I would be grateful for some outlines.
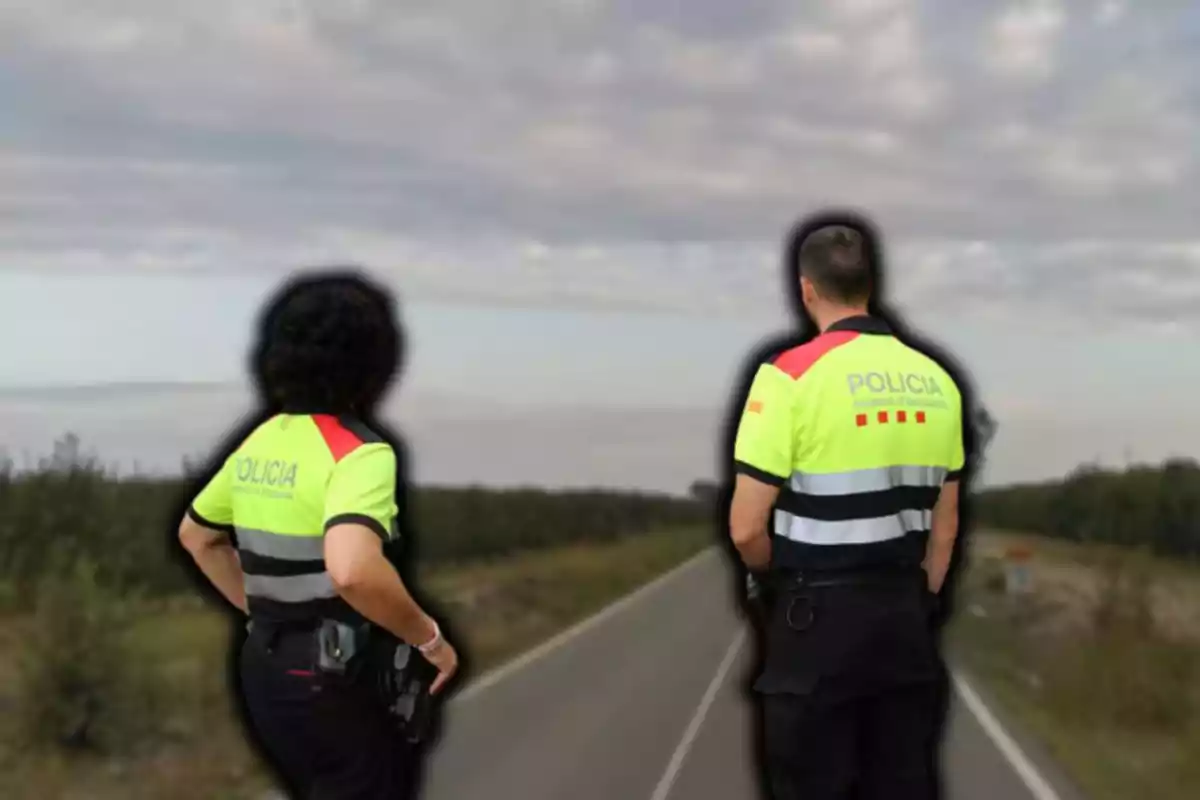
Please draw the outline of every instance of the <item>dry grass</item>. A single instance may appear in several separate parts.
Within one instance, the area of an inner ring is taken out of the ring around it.
[[[1200,564],[1149,556],[1113,546],[1078,544],[1016,533],[988,531],[977,536],[971,558],[980,564],[1000,556],[1012,545],[1023,545],[1034,550],[1033,574],[1041,596],[1070,610],[1088,609],[1099,603],[1105,587],[1106,572],[1116,567],[1127,572],[1139,572],[1149,577],[1148,598],[1155,623],[1164,634],[1170,637],[1200,641]]]
[[[950,643],[959,659],[990,684],[997,697],[1044,742],[1094,800],[1119,800],[1138,795],[1164,800],[1191,798],[1200,777],[1194,755],[1200,742],[1200,631],[1188,606],[1200,595],[1200,571],[1194,566],[1108,548],[1083,546],[1009,534],[980,534],[964,584],[964,607],[950,630]],[[999,591],[1000,555],[1014,542],[1033,546],[1033,595],[1014,599]]]

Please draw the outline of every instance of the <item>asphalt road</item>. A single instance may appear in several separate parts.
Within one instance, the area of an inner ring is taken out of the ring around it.
[[[756,800],[747,700],[741,687],[749,674],[750,643],[728,597],[729,578],[723,560],[712,550],[515,663],[470,685],[446,708],[445,735],[429,758],[425,800],[615,800]],[[1018,745],[968,683],[957,695],[944,745],[944,764],[949,800],[1081,800],[1025,741]]]

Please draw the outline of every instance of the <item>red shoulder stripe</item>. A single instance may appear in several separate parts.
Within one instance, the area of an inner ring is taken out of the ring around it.
[[[333,415],[315,414],[312,418],[330,451],[336,463],[363,444],[362,439],[348,429]]]
[[[851,342],[860,335],[858,331],[835,331],[820,335],[804,345],[786,351],[773,360],[774,365],[794,379],[798,379],[821,358],[835,348]]]

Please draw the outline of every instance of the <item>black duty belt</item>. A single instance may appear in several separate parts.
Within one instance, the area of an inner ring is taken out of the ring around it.
[[[249,635],[262,642],[268,650],[272,650],[284,636],[302,634],[311,636],[315,634],[320,624],[319,620],[314,619],[292,620],[284,620],[265,618],[251,618],[247,623],[246,628]]]
[[[833,571],[824,572],[784,570],[774,571],[768,578],[772,592],[781,601],[787,603],[783,619],[790,628],[797,631],[807,630],[815,620],[817,599],[813,589],[856,586],[867,587],[924,587],[926,579],[923,569],[884,568],[880,569]]]
[[[780,570],[771,573],[767,579],[775,590],[800,590],[808,588],[843,586],[895,585],[900,586],[925,580],[925,572],[921,569],[886,568],[878,569],[827,571]]]
[[[252,617],[247,621],[247,629],[265,632],[312,632],[319,624],[319,620],[314,619],[294,620],[284,620],[268,618]]]

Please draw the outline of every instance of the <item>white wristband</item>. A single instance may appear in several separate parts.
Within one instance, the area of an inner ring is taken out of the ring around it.
[[[427,655],[439,646],[443,642],[440,628],[435,620],[433,621],[434,633],[433,637],[426,643],[418,646],[417,648],[423,655]]]

